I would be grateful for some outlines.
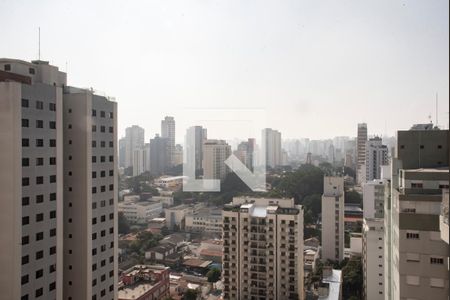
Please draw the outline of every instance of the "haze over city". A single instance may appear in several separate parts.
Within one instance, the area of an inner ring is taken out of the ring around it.
[[[4,41],[0,45],[1,56],[30,60],[38,58],[38,28],[41,28],[41,58],[68,72],[68,82],[73,86],[92,87],[116,98],[121,112],[119,120],[119,136],[129,125],[136,124],[146,128],[146,141],[159,132],[160,120],[166,115],[174,116],[178,123],[177,142],[182,142],[185,128],[180,124],[196,125],[196,120],[186,112],[192,109],[248,108],[267,111],[267,126],[280,130],[285,138],[309,137],[315,139],[346,135],[355,136],[355,123],[367,122],[371,133],[392,136],[399,129],[408,129],[411,124],[435,121],[435,98],[437,92],[439,98],[438,119],[441,126],[447,128],[448,120],[449,42],[448,1],[380,1],[372,2],[350,1],[345,2],[325,1],[134,1],[126,4],[121,1],[41,1],[37,2],[1,1],[0,16],[4,24],[14,24],[14,31],[8,26],[0,26],[0,33]],[[246,139],[223,127],[215,132],[210,128],[211,136]]]

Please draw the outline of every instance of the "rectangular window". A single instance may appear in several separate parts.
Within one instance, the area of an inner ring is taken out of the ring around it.
[[[43,106],[44,106],[42,101],[36,101],[36,109],[41,110],[43,110]]]
[[[38,184],[39,185],[44,183],[44,177],[43,176],[40,176],[36,177],[36,184]]]
[[[41,249],[41,251],[36,252],[36,255],[35,253],[36,260],[42,259],[44,255],[44,253]]]
[[[38,157],[37,159],[36,157],[36,166],[40,166],[44,165],[44,159],[42,157]]]
[[[444,263],[444,259],[442,258],[434,257],[430,257],[430,264],[434,264],[443,265]]]
[[[30,201],[30,198],[28,197],[22,197],[22,206],[26,206],[29,205]]]
[[[56,165],[56,157],[50,157],[49,160],[49,164],[52,165]]]
[[[29,139],[25,138],[23,138],[22,141],[22,147],[29,147]]]
[[[56,139],[50,139],[49,142],[49,146],[52,147],[56,147]]]
[[[43,221],[44,217],[43,213],[38,213],[40,214],[36,214],[36,222],[40,222]]]
[[[23,177],[22,180],[22,186],[29,186],[29,178],[27,177]]]
[[[42,277],[43,275],[43,269],[39,269],[41,270],[36,271],[36,279]]]
[[[105,118],[105,115],[106,117],[105,111],[101,111],[101,118]]]
[[[49,103],[49,110],[52,111],[56,111],[56,104],[54,103]]]
[[[38,241],[43,240],[44,236],[43,232],[39,232],[37,233],[36,234],[36,241]]]
[[[50,237],[56,236],[56,228],[52,228],[54,229],[50,229],[49,236],[50,234]]]
[[[22,166],[24,167],[28,167],[29,165],[29,158],[22,158]]]
[[[24,216],[26,217],[22,217],[22,225],[28,225],[29,223],[29,216]]]
[[[43,124],[44,124],[43,120],[36,120],[36,128],[43,128],[44,127]]]
[[[44,142],[43,139],[36,139],[36,147],[43,147],[44,146]]]
[[[419,239],[419,233],[411,232],[407,232],[406,234],[406,238],[409,239]]]
[[[56,129],[56,122],[54,121],[49,121],[49,128],[52,129]]]
[[[52,211],[50,211],[50,219],[52,219],[56,218],[56,211],[54,210]]]
[[[36,203],[43,203],[44,201],[44,195],[40,194],[42,195],[36,195]]]
[[[50,183],[55,183],[56,181],[56,175],[51,175],[49,178]]]
[[[22,119],[21,121],[22,127],[26,127],[25,128],[29,127],[29,120],[27,119]]]
[[[27,255],[23,256],[22,256],[21,260],[21,264],[24,265],[29,263],[29,256]]]
[[[51,201],[55,201],[56,199],[56,193],[51,193],[49,196],[49,200]]]
[[[24,108],[28,108],[29,106],[29,100],[27,99],[23,99],[22,97],[21,102],[21,106]]]

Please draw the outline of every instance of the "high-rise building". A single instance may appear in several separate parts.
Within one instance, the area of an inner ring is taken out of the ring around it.
[[[224,140],[205,140],[203,144],[203,179],[218,179],[223,180],[230,171],[228,167],[225,163],[225,161],[231,154],[231,146],[227,144]]]
[[[166,138],[168,141],[168,158],[170,166],[172,166],[176,163],[174,162],[175,148],[175,122],[174,118],[170,116],[166,116],[161,122],[161,136],[162,138]]]
[[[255,139],[251,138],[248,139],[248,140],[239,144],[236,151],[234,151],[234,155],[250,170],[253,170],[254,164],[254,158],[255,158],[254,154],[255,148]]]
[[[1,247],[0,264],[1,273],[0,278],[1,299],[62,299],[62,277],[63,201],[62,195],[63,171],[63,124],[62,120],[63,102],[63,89],[66,84],[66,74],[44,61],[27,62],[13,59],[0,59],[0,166],[0,188],[2,192],[0,204],[0,243]]]
[[[364,300],[385,300],[384,281],[384,223],[382,218],[364,218],[362,233],[362,256],[363,278],[364,285],[363,288]]]
[[[367,125],[366,123],[359,123],[358,125],[356,145],[357,167],[356,171],[357,175],[357,182],[361,184],[363,177],[365,173],[364,167],[366,159],[365,157],[366,155],[366,144],[368,136]]]
[[[384,218],[384,211],[385,189],[387,184],[385,180],[378,179],[365,183],[362,188],[363,190],[363,210],[364,218]]]
[[[117,165],[117,104],[106,97],[99,96],[87,90],[72,88],[65,88],[64,93],[63,109],[64,139],[64,254],[63,260],[64,270],[63,278],[64,299],[116,299],[118,277],[117,252],[118,248],[117,231],[117,202],[118,188]]]
[[[133,176],[137,176],[143,173],[144,172],[145,158],[145,152],[143,148],[139,149],[135,149],[133,155],[133,166],[132,164],[133,170]]]
[[[342,261],[344,257],[344,182],[343,177],[332,177],[324,176],[324,192],[322,196],[322,260]]]
[[[281,137],[281,133],[279,131],[269,128],[265,128],[262,132],[262,144],[265,149],[264,153],[265,157],[266,167],[274,168],[281,165],[282,159]]]
[[[442,198],[442,189],[448,188],[448,130],[437,130],[431,126],[417,125],[407,131],[399,131],[397,135],[397,144],[395,156],[391,162],[392,177],[390,193],[387,194],[385,202],[385,231],[384,235],[385,243],[385,289],[386,299],[429,299],[430,295],[435,299],[447,299],[449,290],[448,281],[448,244],[440,238],[439,215]]]
[[[367,182],[372,180],[381,178],[381,165],[388,165],[388,150],[387,146],[382,144],[382,139],[378,137],[369,139],[366,143],[365,166],[365,171],[364,178],[361,178],[361,183]]]
[[[2,247],[0,266],[5,272],[0,277],[1,299],[99,299],[103,297],[116,300],[117,266],[117,214],[116,210],[117,196],[117,104],[106,97],[96,95],[92,90],[86,90],[66,86],[66,75],[44,61],[27,62],[2,58],[0,62],[0,79],[0,143],[2,151],[1,162],[4,167],[0,173],[0,184],[3,193],[0,204],[2,232],[0,236]]]
[[[141,149],[144,145],[144,136],[145,132],[144,129],[136,125],[133,125],[133,126],[126,128],[125,143],[125,163],[124,167],[126,168],[134,166],[133,165],[133,160],[134,150],[139,149]]]
[[[207,129],[200,126],[193,126],[187,129],[186,136],[185,147],[186,157],[186,161],[188,165],[195,166],[195,173],[202,173],[203,151],[203,144],[207,137]]]
[[[170,163],[168,155],[169,142],[167,138],[163,138],[156,134],[155,138],[150,140],[150,173],[155,176],[164,175],[169,168],[170,167]]]
[[[119,140],[119,144],[118,148],[119,156],[119,167],[124,168],[125,168],[125,164],[126,146],[126,138],[124,137],[120,139]]]
[[[238,197],[223,208],[223,265],[224,299],[256,299],[260,300],[291,299],[304,299],[303,286],[303,208],[299,205],[295,205],[293,199],[282,199],[260,198]]]

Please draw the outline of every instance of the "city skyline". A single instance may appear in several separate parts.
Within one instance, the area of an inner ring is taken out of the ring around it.
[[[19,18],[27,21],[10,31],[5,25],[0,31],[9,43],[0,45],[1,56],[29,60],[38,58],[38,28],[41,28],[41,59],[48,60],[70,74],[68,81],[71,85],[84,87],[93,86],[117,98],[121,116],[118,133],[137,122],[150,133],[158,132],[160,121],[165,115],[173,116],[180,124],[203,125],[187,118],[186,110],[193,108],[254,108],[268,111],[267,126],[280,130],[286,138],[305,137],[320,139],[343,135],[354,136],[354,123],[367,122],[375,134],[393,136],[396,130],[408,129],[411,124],[429,122],[429,114],[435,122],[435,96],[439,94],[439,123],[443,129],[448,127],[448,1],[434,1],[425,4],[419,1],[364,3],[350,2],[346,5],[287,2],[283,4],[267,1],[261,6],[243,2],[186,4],[179,1],[146,3],[138,2],[125,6],[114,3],[108,6],[98,3],[89,3],[90,11],[78,3],[61,4],[51,1],[35,4],[4,1],[0,6],[0,15],[5,23]],[[55,43],[52,36],[70,35],[72,43]],[[210,136],[228,139],[228,131],[212,131]],[[181,142],[184,132],[177,132],[176,142]],[[330,120],[340,120],[332,126],[326,126]],[[104,33],[104,23],[112,28]],[[143,94],[138,87],[149,88]],[[104,15],[95,14],[100,8]],[[49,15],[53,9],[59,13]],[[83,19],[81,23],[72,20]]]

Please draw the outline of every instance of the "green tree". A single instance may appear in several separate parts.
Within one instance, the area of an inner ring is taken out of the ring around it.
[[[118,215],[118,230],[119,234],[128,234],[130,231],[130,226],[128,221],[124,215],[123,212],[119,212]]]
[[[212,268],[211,271],[210,269],[206,275],[208,279],[208,282],[213,283],[217,282],[220,278],[221,276],[221,272],[220,270],[216,268]]]
[[[362,202],[362,198],[361,195],[357,192],[353,190],[347,190],[349,191],[345,191],[344,200],[345,203],[349,203],[360,204],[361,206]]]
[[[353,259],[348,261],[346,265],[342,268],[343,280],[343,298],[348,299],[353,296],[360,299],[362,295],[363,276],[362,271],[362,265],[360,259]]]
[[[197,298],[198,291],[197,293],[197,291],[192,289],[188,289],[184,294],[183,299],[186,300],[196,300]]]

